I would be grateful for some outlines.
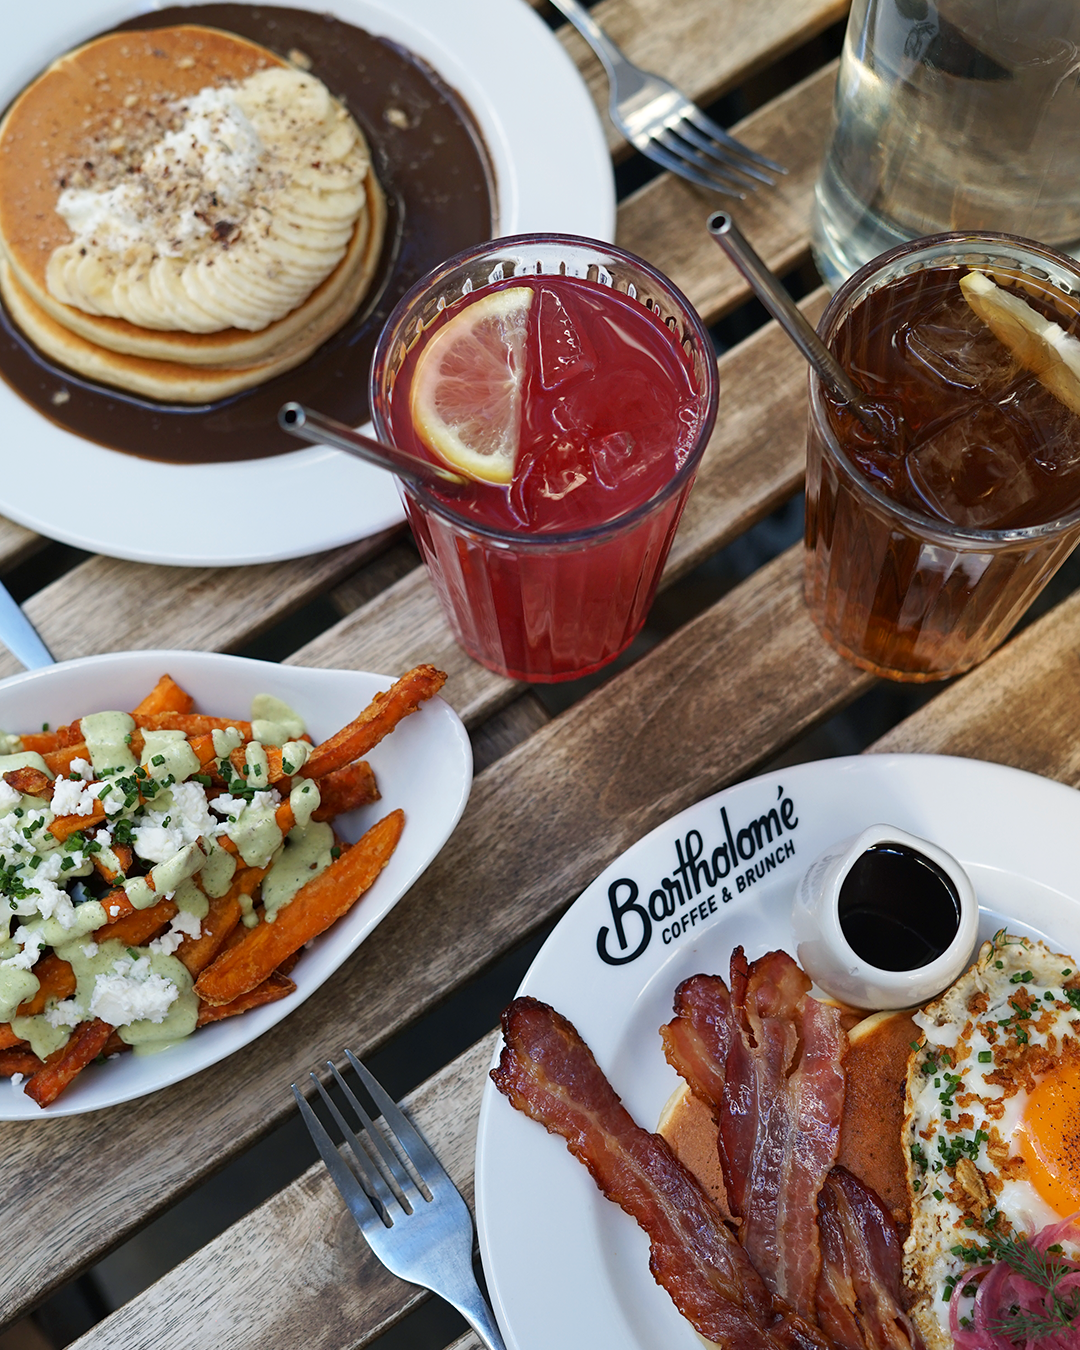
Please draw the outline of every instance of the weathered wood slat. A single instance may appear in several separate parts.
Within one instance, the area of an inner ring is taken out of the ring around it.
[[[848,7],[844,0],[788,0],[782,5],[763,5],[757,0],[681,0],[677,7],[664,0],[600,0],[591,13],[632,62],[671,81],[699,104],[707,104],[844,17]],[[575,30],[567,24],[556,33],[583,75],[603,120],[610,149],[617,160],[630,153],[630,148],[608,119],[608,81],[601,64]]]
[[[42,537],[6,518],[0,516],[0,568],[7,569],[29,557],[47,542]]]
[[[107,651],[173,647],[202,650],[229,650],[242,644],[329,587],[383,549],[396,532],[390,532],[335,550],[294,561],[234,569],[157,567],[101,557],[92,558],[30,598],[24,607],[57,660]],[[7,651],[0,651],[0,677],[15,673],[22,668]]]
[[[1076,698],[1080,675],[1080,593],[1076,593],[1006,644],[992,659],[940,692],[932,701],[876,742],[873,751],[940,753],[996,761],[1080,787],[1080,699]]]
[[[833,62],[732,128],[734,135],[788,167],[789,173],[772,188],[763,187],[737,202],[665,173],[620,203],[615,240],[623,247],[650,260],[675,281],[710,325],[747,299],[747,285],[703,227],[708,216],[718,209],[730,210],[749,240],[780,276],[808,257],[810,209],[813,189],[830,125],[837,64]]]
[[[720,785],[740,777],[867,686],[870,678],[846,665],[820,640],[801,602],[797,550],[769,565],[644,658],[492,765],[478,780],[463,821],[436,862],[343,969],[290,1016],[285,1035],[264,1038],[186,1083],[92,1117],[3,1124],[0,1131],[6,1166],[7,1241],[0,1247],[0,1321],[13,1317],[167,1205],[227,1157],[237,1154],[289,1110],[288,1083],[345,1042],[363,1054],[382,1043],[556,913],[611,859],[653,826]],[[56,1168],[53,1159],[94,1156],[93,1169]],[[161,1147],[183,1121],[184,1149]],[[132,1157],[153,1157],[152,1173],[131,1166]]]
[[[806,381],[804,361],[777,325],[771,323],[720,359],[721,411],[665,569],[664,585],[672,582],[789,497],[800,485],[804,468]],[[380,670],[395,674],[423,661],[434,663],[450,675],[443,694],[469,725],[491,714],[520,687],[478,665],[455,644],[425,572],[418,568],[287,659],[292,664]],[[821,290],[803,302],[807,313],[816,318],[825,301]]]
[[[190,1350],[190,1346],[303,1346],[311,1350],[350,1350],[367,1344],[428,1295],[390,1275],[370,1252],[321,1162],[249,1215],[75,1342],[71,1350],[109,1350],[122,1344],[128,1350]],[[493,1031],[406,1099],[407,1108],[471,1207],[476,1129],[485,1069],[493,1053],[496,1035]]]

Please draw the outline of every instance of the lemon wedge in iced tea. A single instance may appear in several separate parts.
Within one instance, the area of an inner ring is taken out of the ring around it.
[[[525,371],[524,349],[529,311],[535,292],[532,288],[519,286],[496,291],[470,302],[433,335],[418,357],[410,392],[410,413],[415,430],[426,445],[451,467],[474,479],[495,484],[510,484],[519,447],[523,379]]]
[[[1080,415],[1080,342],[1056,323],[1045,318],[1017,295],[997,285],[982,273],[972,272],[961,278],[959,284],[968,304],[1023,367],[1028,370],[1067,407]]]

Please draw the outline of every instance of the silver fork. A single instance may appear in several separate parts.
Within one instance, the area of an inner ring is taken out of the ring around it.
[[[669,170],[707,188],[740,198],[757,187],[755,181],[775,186],[774,174],[786,174],[785,168],[741,143],[701,112],[693,102],[668,81],[631,63],[577,0],[551,0],[595,51],[609,76],[609,111],[612,122],[636,149]]]
[[[296,1085],[291,1085],[303,1119],[337,1187],[374,1254],[395,1276],[431,1290],[458,1309],[490,1350],[506,1350],[489,1305],[478,1287],[472,1266],[473,1222],[465,1202],[423,1137],[365,1067],[348,1049],[344,1054],[377,1107],[394,1147],[390,1147],[333,1063],[327,1064],[360,1126],[348,1123],[314,1072],[309,1075],[352,1152],[352,1168]]]

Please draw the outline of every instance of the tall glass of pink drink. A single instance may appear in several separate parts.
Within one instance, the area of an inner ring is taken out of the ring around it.
[[[413,378],[426,344],[463,309],[498,289],[531,288],[520,395],[520,445],[509,484],[474,483],[459,494],[400,484],[408,519],[456,638],[475,660],[511,678],[539,682],[567,680],[592,672],[622,652],[642,627],[717,412],[717,375],[713,344],[692,307],[672,283],[643,261],[608,244],[570,236],[534,235],[499,239],[454,257],[419,283],[397,306],[379,340],[371,376],[371,405],[378,435],[416,454],[442,463],[409,409]]]

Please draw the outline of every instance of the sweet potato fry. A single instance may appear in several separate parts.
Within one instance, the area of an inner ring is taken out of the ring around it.
[[[61,1000],[70,997],[76,990],[76,980],[72,966],[54,953],[50,952],[41,958],[33,968],[33,974],[39,979],[39,989],[33,997],[19,1005],[17,1013],[22,1016],[39,1015],[44,1012],[49,999]]]
[[[8,1050],[14,1047],[22,1046],[24,1043],[22,1039],[16,1035],[9,1023],[2,1023],[0,1026],[0,1051]]]
[[[193,713],[162,712],[145,714],[133,714],[137,727],[146,730],[179,730],[189,737],[210,733],[214,730],[224,730],[230,727],[236,728],[246,740],[251,738],[251,725],[249,721]]]
[[[30,767],[23,767],[3,773],[3,781],[15,790],[23,794],[51,800],[53,792],[53,779],[40,770]]]
[[[268,763],[268,782],[274,785],[290,775],[284,773],[282,765],[282,751],[280,747],[267,745],[263,747],[266,754]],[[229,758],[238,775],[246,778],[246,748],[242,746],[232,750]]]
[[[73,833],[99,825],[105,818],[105,809],[100,800],[95,798],[92,812],[87,815],[70,815],[57,817],[49,824],[48,829],[60,842],[64,841]]]
[[[24,751],[33,751],[44,755],[49,752],[82,742],[81,723],[79,719],[69,725],[37,733],[23,733],[20,737]]]
[[[101,1055],[108,1057],[130,1050],[132,1047],[126,1042],[122,1040],[119,1031],[113,1030],[109,1038],[106,1042],[101,1051]]]
[[[185,713],[190,712],[194,702],[193,698],[174,681],[170,675],[163,674],[154,688],[132,711],[134,717],[166,712]]]
[[[226,1004],[214,1005],[200,1002],[197,1020],[198,1027],[247,1011],[252,1008],[273,1002],[295,992],[296,986],[292,980],[275,970],[267,979],[253,989]]]
[[[358,760],[339,769],[329,772],[319,779],[320,805],[313,814],[315,821],[328,821],[340,814],[374,802],[380,797],[374,774],[366,760]]]
[[[398,808],[373,826],[358,842],[343,852],[323,873],[305,884],[291,901],[279,911],[274,923],[263,922],[246,931],[236,946],[222,953],[200,976],[195,987],[201,999],[213,1005],[225,1004],[256,987],[285,960],[347,911],[373,883],[393,853],[404,824],[404,813]]]
[[[136,912],[135,908],[123,887],[118,887],[101,898],[101,902],[106,914],[106,925],[111,925],[128,915]],[[95,940],[99,940],[104,935],[104,928],[96,930]]]
[[[179,909],[173,900],[163,899],[142,910],[135,910],[95,930],[91,936],[92,941],[118,940],[134,947],[148,943],[176,914]]]
[[[193,977],[197,977],[215,958],[231,936],[239,927],[243,911],[240,896],[252,896],[268,869],[255,867],[239,869],[229,890],[224,896],[210,898],[208,913],[202,921],[199,938],[185,937],[176,953]]]
[[[43,1063],[28,1047],[21,1046],[0,1051],[0,1077],[10,1078],[18,1072],[28,1078],[45,1067]]]
[[[70,774],[72,764],[77,758],[90,762],[90,753],[84,741],[78,741],[68,746],[59,748],[53,751],[44,753],[43,758],[49,771],[53,776]]]
[[[416,711],[420,704],[438,693],[447,677],[432,665],[421,665],[408,672],[383,693],[378,694],[368,707],[352,722],[315,748],[309,757],[303,771],[306,776],[317,779],[366,755],[406,716]]]
[[[217,758],[213,742],[212,732],[197,733],[189,737],[189,742],[200,763],[204,767]]]
[[[95,854],[92,860],[95,868],[105,881],[111,886],[125,878],[133,865],[134,853],[131,846],[114,842],[111,847],[121,865],[121,872],[113,872],[102,860],[100,854]]]
[[[23,1090],[42,1107],[49,1105],[70,1083],[80,1072],[102,1052],[114,1029],[100,1018],[77,1025],[65,1046],[48,1058],[43,1067],[33,1072]]]

